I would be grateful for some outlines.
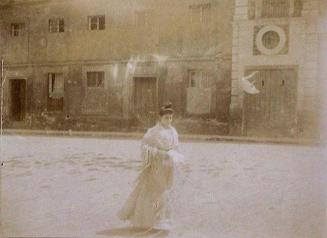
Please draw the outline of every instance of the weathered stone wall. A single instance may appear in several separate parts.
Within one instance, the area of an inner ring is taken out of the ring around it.
[[[326,78],[327,72],[327,53],[326,55],[327,49],[327,1],[321,0],[319,4],[319,21],[318,25],[319,39],[319,71],[318,69],[319,75],[319,80],[318,85],[319,89],[318,91],[320,96],[319,101],[320,115],[319,125],[320,123],[320,134],[322,138],[327,139],[327,98],[326,94],[327,88]]]
[[[122,1],[114,0],[109,1],[99,0],[90,2],[85,0],[70,0],[68,1],[48,1],[35,5],[24,4],[15,6],[11,8],[0,8],[5,40],[4,55],[8,63],[24,63],[28,62],[38,63],[46,61],[53,62],[59,62],[89,60],[128,60],[132,55],[160,54],[172,57],[180,56],[212,56],[222,51],[230,54],[231,23],[232,3],[226,1],[210,0],[211,6],[211,12],[208,22],[191,22],[189,5],[202,3],[198,0],[186,1],[168,1],[156,1],[154,5],[152,0],[144,1]],[[88,31],[88,17],[93,15],[106,15],[106,29],[98,31]],[[65,33],[48,33],[48,22],[49,18],[65,18]],[[10,37],[10,23],[25,22],[24,36],[19,37]],[[140,11],[149,11],[151,16],[146,24],[142,25],[135,24],[136,13]]]
[[[317,124],[319,109],[318,103],[319,99],[319,84],[318,75],[320,43],[318,27],[319,11],[319,1],[315,0],[311,1],[303,1],[302,17],[268,18],[260,18],[250,19],[248,14],[249,0],[236,0],[233,27],[232,71],[232,84],[231,113],[232,120],[231,123],[235,133],[241,133],[242,117],[242,109],[244,93],[239,88],[238,81],[245,73],[246,67],[259,66],[257,67],[272,66],[278,67],[288,66],[297,67],[298,72],[297,85],[297,111],[298,135],[309,136],[317,135],[319,128]],[[288,26],[288,46],[287,53],[272,55],[257,55],[253,54],[254,28],[256,25],[281,25]]]
[[[231,22],[233,2],[213,0],[205,2],[198,0],[165,1],[161,0],[140,0],[136,1],[102,0],[91,1],[83,0],[68,0],[66,1],[40,1],[32,4],[27,1],[14,5],[0,7],[1,31],[1,54],[5,60],[6,71],[10,77],[26,79],[28,89],[27,114],[34,114],[38,117],[47,110],[48,73],[64,73],[64,106],[62,112],[45,112],[52,117],[70,120],[77,118],[88,120],[122,119],[127,120],[132,117],[133,107],[132,97],[133,91],[133,76],[155,76],[159,83],[159,105],[167,101],[173,101],[178,116],[185,116],[188,70],[198,69],[207,71],[210,76],[212,91],[210,117],[216,117],[223,121],[227,121],[230,74],[231,34]],[[86,72],[96,70],[105,71],[105,89],[90,89],[86,87]],[[203,15],[194,22],[190,9],[191,4],[211,3],[210,16]],[[93,31],[88,30],[88,16],[106,15],[106,30]],[[49,33],[49,18],[64,18],[65,32]],[[24,22],[25,27],[21,36],[11,37],[11,23]],[[141,24],[137,24],[137,14],[141,12],[147,12],[150,17]],[[147,61],[151,67],[138,66]],[[134,72],[130,71],[128,64],[134,64]],[[5,92],[10,93],[9,84]],[[9,100],[5,110],[10,108]],[[204,22],[203,17],[208,17]]]

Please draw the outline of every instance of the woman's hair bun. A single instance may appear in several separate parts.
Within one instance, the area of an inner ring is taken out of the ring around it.
[[[172,103],[170,102],[164,105],[165,110],[166,109],[172,109]]]
[[[170,102],[162,106],[159,112],[159,115],[162,116],[166,114],[173,114],[174,112],[173,108],[172,107],[172,103]]]

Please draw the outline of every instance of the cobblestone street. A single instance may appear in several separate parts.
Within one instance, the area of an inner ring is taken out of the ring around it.
[[[181,150],[188,159],[188,164],[177,179],[183,178],[175,204],[175,214],[176,228],[168,233],[148,234],[149,237],[159,236],[174,237],[216,237],[227,238],[234,237],[245,238],[249,237],[271,238],[276,237],[293,238],[322,238],[325,224],[325,166],[323,151],[318,147],[253,144],[213,143],[189,143],[181,143]],[[3,136],[1,180],[1,205],[2,237],[23,236],[35,237],[39,236],[90,237],[131,237],[135,235],[127,226],[116,217],[116,213],[132,190],[141,163],[139,155],[140,141],[134,140],[71,138],[63,137]]]

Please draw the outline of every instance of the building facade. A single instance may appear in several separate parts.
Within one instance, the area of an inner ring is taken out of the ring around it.
[[[69,128],[78,129],[91,122],[91,127],[115,126],[135,121],[146,127],[154,122],[159,106],[168,101],[173,103],[178,116],[182,117],[195,116],[203,116],[227,122],[229,113],[232,36],[232,17],[233,1],[205,0],[125,0],[36,0],[3,2],[0,7],[1,55],[5,63],[4,103],[5,121],[6,126],[42,127],[46,126],[62,129]]]
[[[326,69],[326,56],[321,52],[326,52],[326,1],[312,0],[236,0],[233,25],[232,76],[231,117],[231,123],[235,133],[246,135],[285,136],[301,136],[310,137],[319,135],[321,106],[323,92],[319,89],[325,84],[324,80]],[[248,81],[255,86],[259,93],[255,94],[246,93],[241,87],[240,78],[247,76],[256,71],[258,72]]]

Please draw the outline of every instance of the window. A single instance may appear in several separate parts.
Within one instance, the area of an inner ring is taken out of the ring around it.
[[[294,0],[294,9],[293,16],[296,17],[300,17],[302,14],[303,7],[303,3],[302,1],[304,0]]]
[[[143,26],[150,25],[152,17],[152,11],[148,10],[145,10],[141,11],[137,11],[135,14],[135,25],[139,26]]]
[[[268,18],[279,17],[285,17],[289,16],[290,4],[290,0],[262,0],[262,17]]]
[[[49,97],[52,98],[56,99],[57,98],[62,98],[64,95],[64,81],[63,74],[61,73],[50,73],[49,76]]]
[[[248,0],[248,18],[250,19],[254,19],[259,17],[266,18],[291,17],[299,17],[302,15],[303,5],[303,0]]]
[[[207,73],[201,70],[191,70],[189,71],[188,80],[188,88],[208,88],[210,87],[209,78]]]
[[[193,88],[196,87],[196,73],[195,71],[191,71],[190,73],[189,71],[189,81],[188,86],[189,88]]]
[[[11,36],[13,37],[17,37],[23,35],[23,32],[25,28],[25,24],[23,23],[12,23],[11,26]]]
[[[60,32],[64,32],[64,19],[62,18],[52,18],[54,19],[49,19],[49,32],[53,33]]]
[[[190,17],[192,23],[206,23],[210,22],[211,16],[211,4],[209,3],[205,4],[201,4],[191,5],[189,6],[191,17],[191,19]]]
[[[262,37],[262,41],[264,46],[268,49],[273,49],[277,47],[278,46],[280,42],[280,38],[279,34],[275,31],[267,31]]]
[[[105,16],[89,16],[88,18],[89,30],[104,30],[105,28]]]
[[[104,88],[104,72],[87,72],[87,87],[94,88]]]
[[[255,19],[256,11],[256,0],[248,0],[248,18],[251,19]]]
[[[64,88],[64,78],[62,73],[49,73],[48,78],[48,110],[51,111],[62,111],[63,109]]]

